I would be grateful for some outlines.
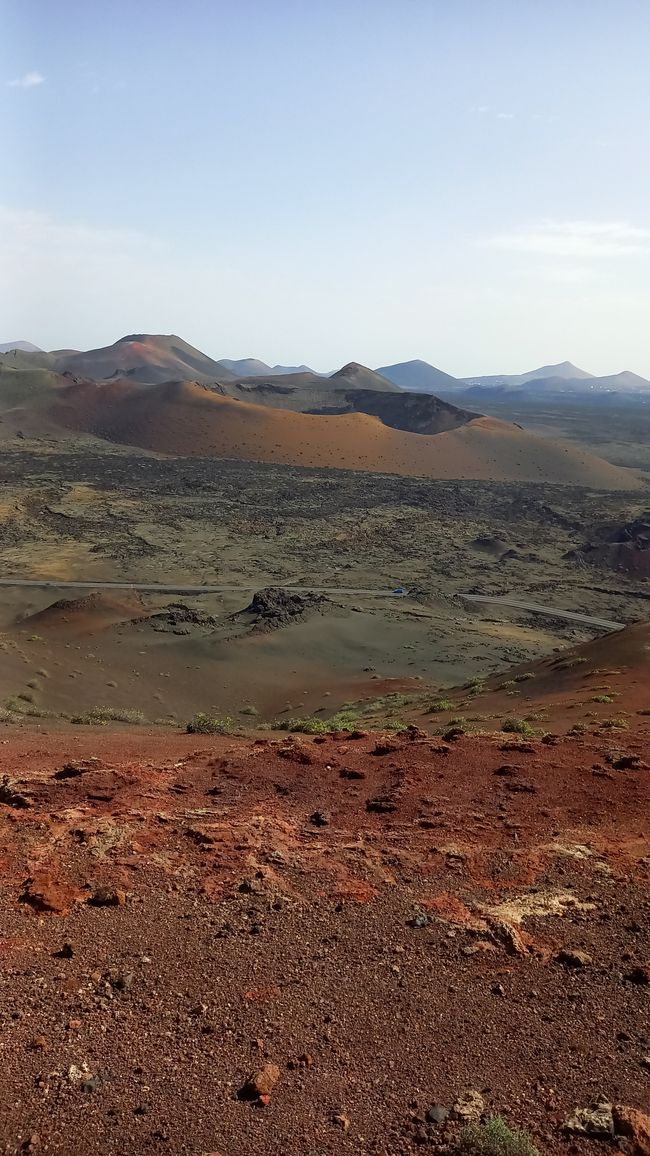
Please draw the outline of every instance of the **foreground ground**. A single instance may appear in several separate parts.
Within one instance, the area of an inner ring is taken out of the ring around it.
[[[641,717],[626,736],[623,764],[608,733],[574,734],[547,741],[500,734],[443,739],[414,730],[403,734],[211,738],[152,731],[50,733],[6,728],[1,736],[0,1045],[2,1064],[0,1151],[61,1154],[220,1153],[224,1156],[321,1153],[408,1153],[421,1148],[442,1152],[455,1128],[426,1123],[426,1109],[473,1090],[516,1125],[530,1128],[543,1155],[611,1152],[612,1144],[565,1134],[567,1114],[599,1097],[648,1109],[650,950],[650,725]],[[269,1062],[279,1069],[267,1104],[237,1098],[247,1075]]]

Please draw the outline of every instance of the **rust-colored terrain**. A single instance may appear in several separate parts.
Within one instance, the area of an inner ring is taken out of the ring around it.
[[[459,427],[423,435],[388,425],[376,415],[359,412],[321,415],[289,411],[233,399],[190,382],[173,382],[152,388],[135,387],[121,379],[105,385],[75,385],[60,395],[49,413],[58,424],[122,444],[129,444],[168,454],[190,455],[427,477],[513,481],[548,481],[629,490],[642,485],[634,472],[613,466],[583,450],[536,437],[513,425],[490,418],[469,416]]]
[[[612,1143],[565,1132],[566,1116],[600,1096],[643,1109],[648,1089],[650,960],[650,724],[640,717],[616,754],[609,734],[574,734],[548,741],[501,734],[441,738],[416,729],[398,735],[355,733],[237,739],[150,733],[20,734],[6,729],[1,752],[0,822],[2,826],[0,977],[4,1152],[289,1154],[451,1152],[459,1122],[430,1123],[425,1114],[434,1103],[448,1108],[466,1091],[480,1092],[485,1108],[531,1130],[541,1153],[605,1154]],[[249,1074],[264,1069],[269,1088],[251,1100],[239,1096]]]

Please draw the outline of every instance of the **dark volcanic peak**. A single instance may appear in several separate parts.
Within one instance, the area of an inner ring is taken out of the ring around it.
[[[383,377],[378,373],[359,363],[353,361],[348,363],[330,376],[329,380],[339,388],[346,386],[361,389],[368,389],[378,391],[396,392],[398,388],[394,383]]]
[[[457,379],[423,360],[416,359],[410,361],[379,367],[376,372],[403,389],[427,392],[457,388],[463,384]]]
[[[579,368],[569,361],[563,361],[563,362],[551,365],[546,365],[534,370],[530,371],[519,376],[522,382],[543,378],[562,378],[576,380],[587,380],[595,376],[590,373]]]

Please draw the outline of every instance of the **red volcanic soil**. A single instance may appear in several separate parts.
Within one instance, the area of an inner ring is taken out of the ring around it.
[[[452,430],[436,434],[411,433],[384,424],[378,417],[358,412],[326,416],[274,409],[228,398],[191,382],[170,382],[151,388],[139,388],[118,380],[108,385],[86,384],[72,387],[49,409],[49,416],[65,427],[83,431],[119,443],[136,445],[166,454],[210,456],[296,465],[444,478],[558,482],[593,486],[605,489],[636,489],[642,484],[635,473],[612,465],[582,450],[534,436],[516,426],[483,416]]]
[[[359,1153],[451,1152],[458,1123],[429,1124],[425,1112],[435,1102],[447,1107],[471,1088],[482,1095],[486,1112],[502,1112],[513,1124],[529,1128],[544,1156],[612,1152],[612,1143],[567,1136],[562,1126],[568,1112],[605,1094],[611,1101],[648,1109],[648,1006],[650,951],[650,727],[644,722],[625,737],[627,762],[615,765],[608,738],[591,735],[525,742],[500,736],[443,741],[414,730],[401,736],[359,735],[233,739],[159,733],[6,734],[0,747],[0,910],[1,1152],[207,1154],[238,1156]],[[253,1072],[258,1084],[237,1095]]]
[[[24,620],[32,627],[47,631],[51,630],[84,635],[96,633],[118,623],[129,622],[148,614],[141,598],[137,593],[122,592],[115,594],[111,592],[95,592],[75,599],[62,599],[53,603]]]

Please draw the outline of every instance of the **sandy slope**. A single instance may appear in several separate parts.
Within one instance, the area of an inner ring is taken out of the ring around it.
[[[233,400],[205,390],[193,383],[167,383],[155,389],[139,390],[122,381],[108,386],[73,386],[51,411],[60,424],[120,442],[172,454],[213,456],[311,466],[447,478],[516,481],[550,481],[613,489],[634,489],[642,485],[636,474],[609,464],[586,452],[536,437],[512,425],[488,418],[477,419],[456,430],[431,436],[410,433],[385,426],[378,418],[360,413],[326,416],[280,411]]]

